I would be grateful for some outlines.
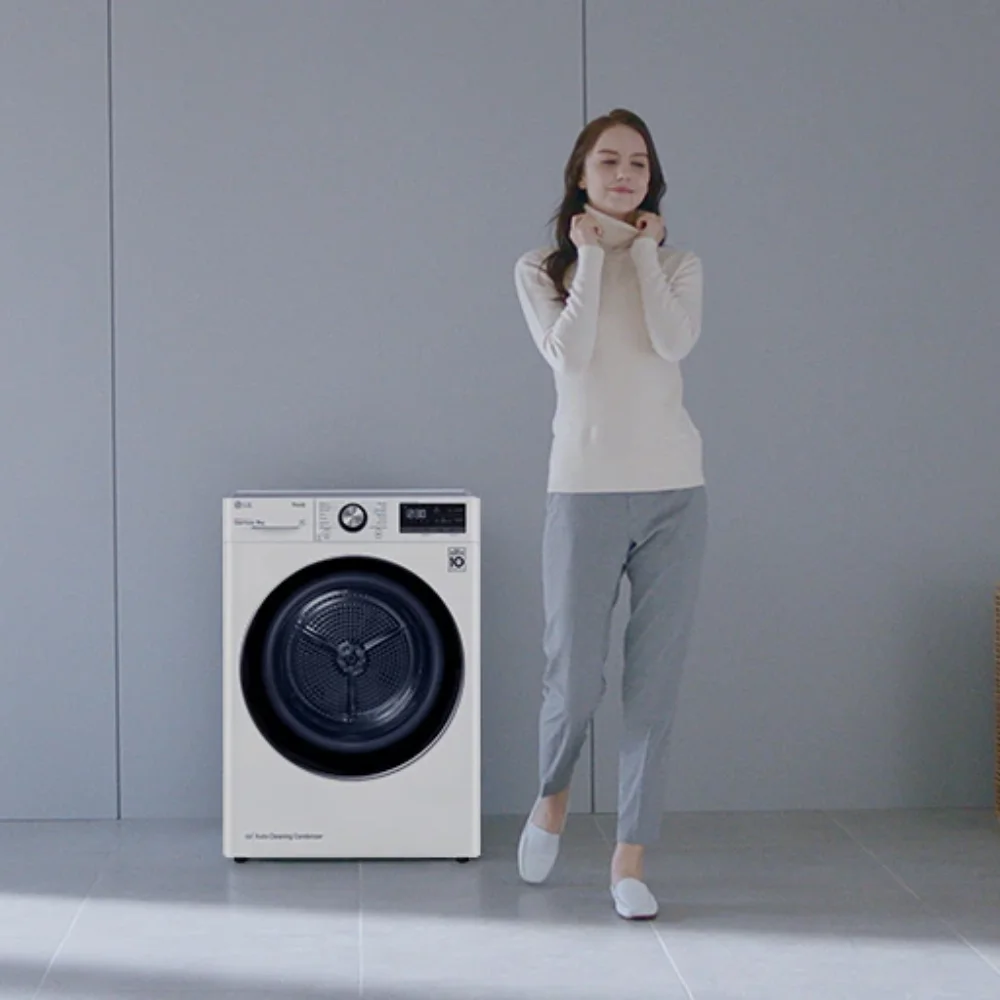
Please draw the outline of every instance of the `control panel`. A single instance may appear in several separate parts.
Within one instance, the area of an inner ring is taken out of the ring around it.
[[[266,497],[239,497],[227,501],[225,536],[227,540],[273,541],[278,540],[312,541],[313,534],[311,502],[305,499]]]
[[[458,543],[479,539],[478,507],[475,500],[451,499],[446,496],[428,496],[426,500],[412,495],[389,497],[374,495],[356,497],[346,494],[307,496],[243,495],[227,498],[225,502],[225,540],[230,541],[282,541],[325,542],[413,540],[447,537]]]
[[[399,534],[464,534],[467,530],[467,507],[465,503],[404,502],[399,505]]]
[[[368,503],[362,500],[356,501],[338,497],[316,499],[317,541],[328,541],[349,538],[369,538],[380,540],[384,539],[388,523],[388,501],[380,500]]]

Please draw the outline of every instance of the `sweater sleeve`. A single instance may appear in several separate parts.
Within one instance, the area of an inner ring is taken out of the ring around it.
[[[701,260],[689,251],[672,277],[668,279],[663,269],[655,241],[649,237],[637,239],[632,245],[631,253],[638,274],[644,317],[653,348],[664,359],[673,362],[680,362],[691,352],[701,333],[703,285],[703,274]]]
[[[576,271],[568,288],[568,299],[564,306],[556,297],[551,281],[530,255],[520,258],[515,269],[515,279],[519,300],[529,329],[538,349],[551,367],[558,372],[579,371],[587,367],[592,357],[596,340],[604,249],[595,245],[585,245],[579,249]]]

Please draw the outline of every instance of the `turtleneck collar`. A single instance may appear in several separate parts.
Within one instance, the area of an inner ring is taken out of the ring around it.
[[[632,225],[607,214],[597,209],[588,202],[584,207],[584,211],[598,221],[602,229],[600,243],[604,248],[609,250],[624,249],[630,247],[638,235],[638,230]]]

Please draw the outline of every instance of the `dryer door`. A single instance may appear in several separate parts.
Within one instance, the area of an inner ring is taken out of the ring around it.
[[[371,558],[342,558],[316,564],[287,579],[263,602],[248,631],[242,651],[241,682],[246,705],[259,730],[277,752],[311,772],[343,778],[371,778],[400,769],[427,751],[446,729],[456,709],[463,687],[464,661],[460,633],[446,605],[425,581],[394,563]]]

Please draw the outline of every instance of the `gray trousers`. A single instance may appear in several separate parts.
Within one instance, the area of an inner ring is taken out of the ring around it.
[[[543,586],[545,610],[543,699],[540,717],[540,792],[545,797],[568,789],[590,722],[606,691],[605,665],[609,651],[611,620],[623,576],[628,576],[631,589],[630,615],[626,632],[622,697],[624,725],[619,764],[618,842],[646,845],[657,840],[664,808],[666,758],[700,580],[707,528],[707,498],[704,486],[691,489],[640,493],[548,493],[543,545]]]

